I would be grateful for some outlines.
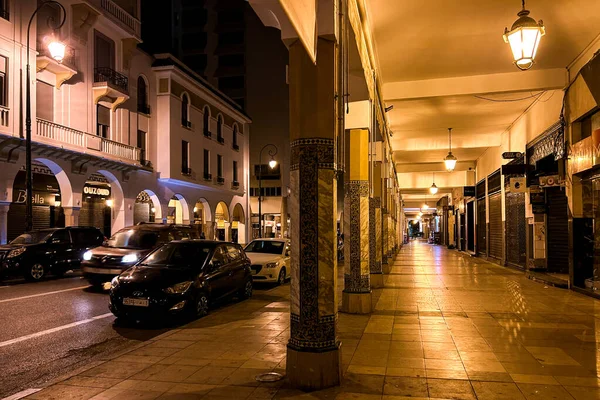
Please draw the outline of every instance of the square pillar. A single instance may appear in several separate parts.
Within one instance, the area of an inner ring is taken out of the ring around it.
[[[69,227],[70,226],[77,226],[79,225],[79,221],[80,207],[63,207],[63,209],[65,217],[65,226]]]
[[[369,136],[369,131],[364,129],[354,129],[346,132],[346,162],[344,212],[344,230],[345,234],[344,255],[346,270],[344,281],[345,285],[342,297],[342,304],[343,312],[361,314],[371,313],[370,265],[369,222],[370,205],[369,200],[369,154],[364,150],[368,148]]]
[[[338,78],[336,69],[339,53],[335,42],[319,37],[317,45],[318,63],[313,63],[299,40],[291,44],[289,50],[290,131],[291,151],[290,186],[291,191],[288,201],[292,242],[291,260],[290,317],[291,321],[286,363],[287,377],[291,386],[305,390],[316,390],[339,385],[341,377],[341,358],[340,343],[337,338],[337,228],[337,182],[335,137],[338,128],[336,87]]]

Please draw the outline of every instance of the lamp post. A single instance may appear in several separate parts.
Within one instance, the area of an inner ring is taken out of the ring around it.
[[[259,237],[261,238],[263,237],[262,210],[262,154],[265,149],[272,147],[268,150],[268,154],[272,157],[268,164],[270,169],[276,168],[277,162],[274,158],[278,151],[277,147],[273,144],[267,144],[260,150],[259,157],[259,169],[258,173],[259,189],[258,201],[259,213]]]
[[[32,185],[32,160],[31,137],[31,100],[30,51],[30,29],[34,18],[41,9],[49,5],[57,5],[60,9],[61,14],[58,23],[50,16],[48,20],[48,25],[57,30],[63,26],[66,20],[66,11],[63,5],[57,1],[53,0],[46,0],[39,5],[32,14],[28,24],[26,37],[27,43],[26,49],[27,53],[26,58],[26,115],[25,119],[26,141],[26,218],[25,231],[31,231],[33,227],[33,219],[32,196],[33,192]],[[53,39],[48,46],[51,55],[58,63],[63,61],[66,46],[62,43]]]

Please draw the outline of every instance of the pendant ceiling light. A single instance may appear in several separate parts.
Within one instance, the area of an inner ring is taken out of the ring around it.
[[[429,208],[428,204],[426,203],[424,203],[422,207],[423,210],[428,210]]]
[[[525,9],[525,0],[522,0],[522,10],[517,14],[519,18],[513,24],[510,31],[506,27],[503,37],[506,43],[510,45],[512,51],[515,64],[520,70],[527,70],[531,68],[533,64],[541,38],[545,33],[545,28],[542,20],[536,22],[533,18],[529,17],[530,11]]]
[[[436,194],[438,192],[438,188],[435,183],[435,173],[433,173],[433,182],[430,188],[429,189],[430,194]]]
[[[448,155],[444,158],[445,166],[447,171],[450,172],[454,171],[455,167],[456,167],[457,159],[452,153],[451,146],[451,136],[452,128],[448,128],[449,136],[449,151]]]

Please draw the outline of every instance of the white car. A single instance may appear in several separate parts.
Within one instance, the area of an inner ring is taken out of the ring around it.
[[[290,277],[290,241],[286,239],[255,239],[248,244],[244,249],[246,254],[251,260],[251,267],[253,275],[254,282],[275,282],[279,285],[285,283],[285,280]]]

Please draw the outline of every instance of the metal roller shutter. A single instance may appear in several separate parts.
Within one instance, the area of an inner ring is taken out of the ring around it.
[[[568,260],[569,255],[568,246],[568,233],[567,198],[564,191],[560,187],[546,188],[547,203],[548,207],[547,224],[548,271],[558,273],[568,273],[569,269]]]
[[[486,226],[486,202],[485,197],[477,200],[477,252],[481,255],[485,255],[487,246],[486,241],[486,236],[487,231]]]
[[[489,196],[489,255],[494,258],[501,259],[502,257],[502,239],[503,241],[502,232],[502,218],[501,195],[500,191]]]
[[[506,256],[507,262],[513,265],[525,268],[526,264],[526,227],[525,204],[525,193],[513,193],[507,192],[505,204],[506,210]]]

